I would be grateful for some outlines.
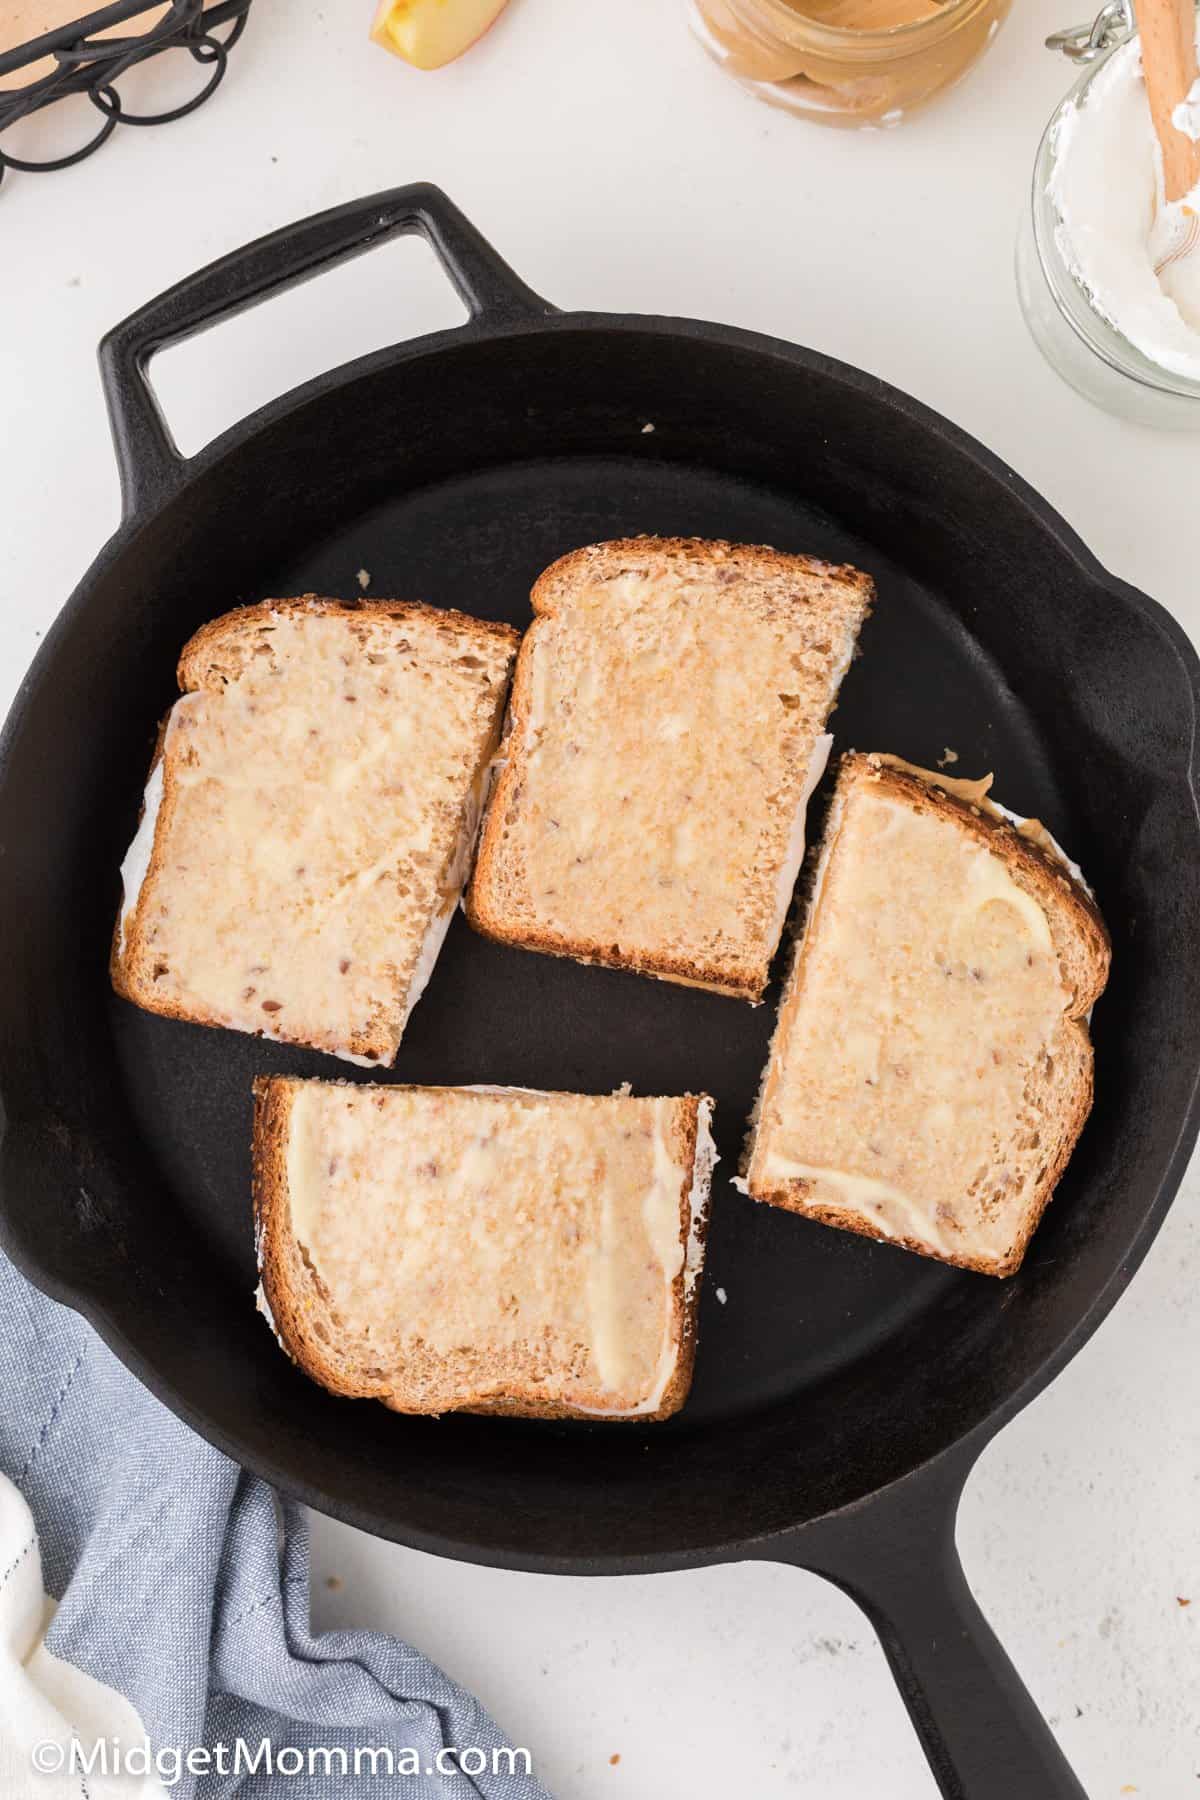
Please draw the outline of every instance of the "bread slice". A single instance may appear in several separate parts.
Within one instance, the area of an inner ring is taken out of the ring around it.
[[[246,607],[204,625],[184,648],[177,672],[182,694],[161,728],[138,832],[122,870],[124,894],[110,969],[116,991],[149,1011],[324,1050],[357,1062],[389,1064],[434,964],[467,874],[519,634],[509,627],[414,603],[387,601],[346,602],[309,596]]]
[[[715,1155],[708,1127],[713,1103],[705,1097],[636,1098],[626,1093],[600,1097],[512,1089],[370,1086],[264,1077],[255,1084],[254,1185],[261,1305],[288,1355],[318,1383],[337,1394],[376,1398],[399,1412],[487,1411],[529,1416],[662,1419],[682,1407],[691,1381],[708,1190]]]
[[[1092,1050],[1085,1017],[1108,979],[1110,943],[1090,892],[1040,825],[1006,813],[987,798],[991,777],[977,784],[952,780],[884,756],[851,754],[842,759],[804,931],[788,978],[749,1144],[745,1186],[760,1200],[963,1267],[999,1276],[1014,1273],[1073,1149],[1092,1104]]]
[[[507,754],[488,809],[466,908],[472,925],[500,941],[706,988],[754,1002],[761,1000],[803,855],[805,808],[833,741],[822,734],[874,589],[865,573],[767,549],[700,540],[639,538],[595,545],[570,554],[545,571],[533,589],[534,623],[524,638],[512,694]]]

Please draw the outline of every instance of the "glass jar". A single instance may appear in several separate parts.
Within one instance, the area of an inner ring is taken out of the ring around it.
[[[1035,164],[1030,205],[1024,211],[1018,238],[1016,264],[1019,300],[1032,336],[1050,365],[1075,389],[1098,406],[1127,419],[1168,429],[1200,429],[1200,383],[1160,367],[1135,348],[1094,306],[1089,295],[1067,266],[1059,241],[1059,218],[1048,189],[1055,167],[1060,123],[1068,106],[1086,106],[1090,88],[1109,57],[1134,34],[1124,0],[1111,0],[1091,27],[1056,34],[1047,44],[1089,65],[1052,117],[1042,138]]]
[[[1012,0],[807,0],[692,0],[692,26],[701,43],[726,69],[760,97],[810,119],[838,126],[893,125],[960,78],[982,54],[1008,11]]]

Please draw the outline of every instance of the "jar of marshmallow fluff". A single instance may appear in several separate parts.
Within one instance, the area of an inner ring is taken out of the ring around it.
[[[1120,416],[1168,429],[1200,429],[1200,189],[1176,204],[1175,230],[1163,238],[1161,159],[1142,76],[1140,50],[1127,0],[1111,0],[1091,26],[1057,34],[1047,42],[1087,66],[1047,127],[1036,159],[1030,205],[1023,218],[1017,249],[1017,287],[1030,332],[1051,365],[1086,398]],[[1200,93],[1195,89],[1175,112],[1176,127],[1200,139]]]

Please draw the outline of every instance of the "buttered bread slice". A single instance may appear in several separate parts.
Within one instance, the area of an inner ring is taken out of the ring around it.
[[[707,988],[752,1001],[761,1000],[803,855],[805,810],[833,741],[823,732],[874,589],[865,573],[767,549],[700,540],[641,538],[594,545],[565,557],[543,573],[532,593],[535,621],[524,639],[513,689],[505,762],[495,786],[466,903],[472,925],[500,941]]]
[[[112,978],[118,992],[150,1011],[322,1049],[358,1062],[390,1063],[430,974],[466,878],[518,638],[512,628],[413,603],[307,598],[262,603],[230,613],[201,628],[184,650],[177,673],[182,694],[162,727],[137,835],[122,870],[124,897],[113,946]]]
[[[952,780],[887,757],[851,754],[841,764],[805,928],[784,993],[749,1149],[745,1186],[755,1198],[993,1276],[1016,1270],[1085,1122],[1092,1103],[1092,1053],[1086,1016],[1107,981],[1110,951],[1104,925],[1081,876],[1041,826],[1007,813],[989,799],[990,777],[977,783]]]
[[[595,1097],[521,1090],[371,1086],[265,1077],[255,1084],[254,1181],[261,1306],[286,1351],[313,1379],[336,1394],[376,1398],[399,1412],[489,1411],[534,1416],[660,1419],[680,1409],[690,1385],[708,1191],[714,1159],[708,1098]]]

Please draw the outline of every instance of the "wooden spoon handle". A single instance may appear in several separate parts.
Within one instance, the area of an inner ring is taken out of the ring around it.
[[[1196,21],[1192,0],[1134,0],[1141,45],[1143,68],[1153,123],[1162,150],[1165,198],[1175,202],[1185,197],[1200,180],[1200,146],[1175,126],[1171,117],[1177,105],[1185,99],[1197,78]]]

